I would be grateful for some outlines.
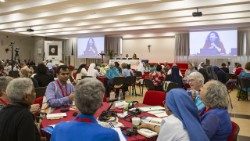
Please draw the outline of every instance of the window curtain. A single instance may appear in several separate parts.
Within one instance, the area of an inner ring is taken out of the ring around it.
[[[176,34],[175,39],[175,52],[176,56],[188,56],[190,54],[189,51],[190,53],[189,48],[189,33],[182,33],[180,34]]]
[[[245,40],[246,39],[245,45],[246,43],[246,55],[249,56],[250,56],[250,31],[246,32],[245,36],[246,36]]]
[[[105,37],[105,48],[104,50],[106,54],[110,54],[107,52],[112,51],[114,55],[117,55],[119,53],[120,45],[120,38],[122,37]]]
[[[246,34],[242,31],[238,31],[238,42],[237,55],[239,56],[243,56],[244,54],[244,34]]]

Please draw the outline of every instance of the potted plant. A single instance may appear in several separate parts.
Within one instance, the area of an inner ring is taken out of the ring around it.
[[[113,50],[109,50],[108,49],[107,54],[109,57],[109,59],[113,59],[114,55],[114,51]]]

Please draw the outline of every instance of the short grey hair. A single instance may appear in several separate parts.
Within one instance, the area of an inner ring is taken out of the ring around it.
[[[195,72],[190,73],[187,78],[189,81],[189,79],[193,79],[198,82],[202,85],[204,84],[204,76],[199,72],[195,71]]]
[[[105,89],[102,83],[103,82],[101,82],[95,78],[86,78],[81,80],[77,83],[77,84],[75,88],[75,102],[76,106],[82,114],[89,114],[93,115],[101,105],[102,104],[102,100]]]
[[[13,78],[8,76],[1,76],[0,79],[0,92],[3,93],[1,92],[6,92],[6,89],[8,84],[12,79],[13,81]]]
[[[20,102],[23,101],[23,97],[27,94],[32,94],[32,91],[34,88],[32,80],[29,78],[18,78],[11,80],[8,85],[6,89],[6,93],[8,98],[9,98],[12,103],[16,102]]]
[[[203,99],[202,99],[205,105],[211,108],[227,108],[229,103],[228,94],[226,86],[222,83],[216,80],[210,80],[212,81],[208,81],[205,85],[207,86],[207,91]]]

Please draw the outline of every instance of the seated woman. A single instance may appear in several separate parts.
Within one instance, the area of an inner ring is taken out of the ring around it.
[[[131,76],[132,76],[131,73],[131,72],[128,68],[128,64],[124,63],[121,64],[122,70],[122,76],[126,77]]]
[[[56,125],[52,133],[51,140],[52,141],[83,141],[81,140],[88,141],[119,141],[119,137],[116,131],[110,128],[107,128],[100,126],[93,115],[102,104],[103,95],[105,90],[105,89],[102,83],[98,80],[94,78],[86,78],[84,79],[79,81],[75,89],[75,99],[76,107],[79,109],[80,113],[74,120],[67,122],[63,122]]]
[[[250,62],[248,62],[245,64],[245,68],[244,71],[242,71],[239,75],[239,77],[244,78],[250,78]]]
[[[166,111],[169,116],[163,119],[163,120],[160,127],[150,124],[141,124],[140,128],[148,128],[159,133],[157,140],[158,141],[167,141],[165,140],[172,141],[210,141],[201,126],[199,118],[197,109],[190,97],[188,96],[186,91],[182,89],[173,89],[168,92],[168,93],[166,97],[165,107]]]
[[[167,81],[170,81],[178,84],[179,87],[182,87],[183,86],[182,77],[183,77],[180,71],[178,66],[175,64],[173,64],[172,68],[168,71],[167,76],[168,74],[167,79],[168,77]]]
[[[10,101],[6,94],[6,90],[7,86],[12,79],[13,81],[13,78],[8,76],[1,76],[0,79],[0,97],[1,95],[0,100],[0,110],[6,106],[10,104]],[[38,104],[33,104],[30,106],[30,110],[32,113],[36,113],[40,111],[40,105]]]
[[[117,77],[121,77],[121,75],[118,69],[116,68],[114,63],[110,63],[109,65],[109,69],[106,71],[106,75],[105,75],[108,79],[106,87],[106,96],[109,97],[109,93],[111,92],[111,88],[112,89],[114,84],[113,83],[113,78]]]
[[[36,95],[34,89],[33,82],[28,78],[18,78],[9,82],[9,83],[6,90],[7,96],[10,100],[10,104],[3,108],[0,112],[0,140],[3,141],[40,141],[40,136],[37,128],[34,122],[34,118],[32,114],[29,109],[34,100]]]
[[[213,69],[215,73],[217,76],[218,80],[224,84],[228,81],[227,74],[217,66],[213,66]]]
[[[96,65],[95,63],[91,63],[89,67],[87,72],[87,76],[90,76],[95,78],[99,76],[100,76],[99,72],[95,69]]]
[[[194,64],[190,62],[188,64],[188,68],[185,72],[184,78],[185,77],[186,77],[193,72],[194,72],[198,71],[196,70]]]
[[[163,81],[165,80],[165,76],[163,72],[162,73],[162,69],[161,65],[157,65],[156,67],[156,71],[150,73],[149,76],[149,77],[152,81],[156,89],[157,90],[162,91],[163,89]]]
[[[35,80],[37,79],[35,79],[29,76],[31,76],[31,72],[30,74],[31,70],[29,68],[25,67],[24,67],[20,69],[19,73],[20,77],[26,78],[30,78],[32,80],[34,87],[35,88],[39,87],[38,82]]]
[[[234,74],[238,76],[243,70],[243,69],[240,63],[238,63],[237,62],[236,67],[234,71]]]
[[[42,63],[40,63],[39,65],[38,63],[37,69],[37,73],[34,77],[34,78],[38,83],[39,87],[44,87],[48,86],[49,83],[55,80],[54,79],[54,78],[52,74],[48,73],[48,70],[46,66]]]
[[[78,68],[76,74],[77,72],[76,76],[76,80],[78,80],[82,79],[82,76],[87,76],[86,64],[81,64]]]
[[[201,123],[203,128],[210,140],[211,141],[226,141],[232,130],[232,127],[230,117],[227,110],[228,104],[228,94],[226,86],[220,82],[215,80],[211,80],[206,83],[205,84],[201,89],[200,94],[201,98],[204,103],[206,107],[206,108],[202,114],[201,119]]]
[[[1,76],[0,79],[0,110],[4,107],[8,105],[10,103],[8,98],[6,94],[6,89],[8,84],[12,79],[11,77],[5,76]]]
[[[197,107],[199,112],[202,112],[200,111],[204,110],[205,106],[202,101],[201,101],[199,92],[201,87],[203,86],[204,82],[204,78],[202,74],[198,72],[194,72],[189,75],[188,74],[187,80],[190,87],[190,90],[189,88],[188,93],[192,98],[194,102]]]

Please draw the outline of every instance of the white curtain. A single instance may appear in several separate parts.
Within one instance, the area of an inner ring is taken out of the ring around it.
[[[176,34],[175,39],[175,50],[176,48],[175,52],[176,56],[188,56],[189,54],[189,33],[183,33],[179,34]]]

